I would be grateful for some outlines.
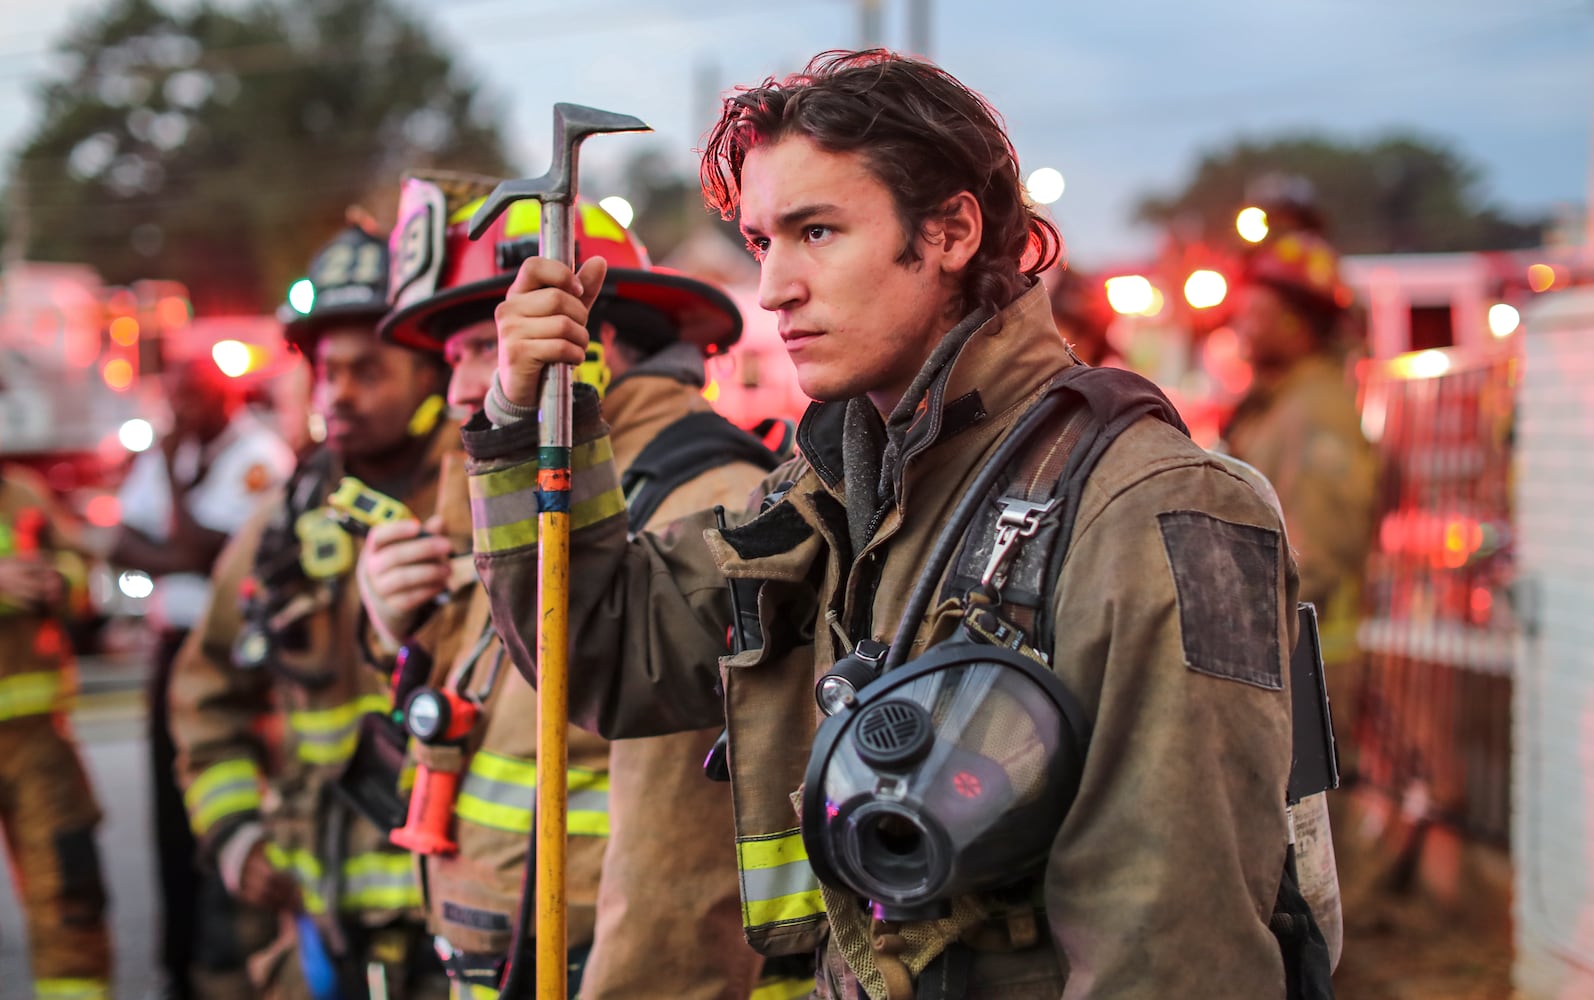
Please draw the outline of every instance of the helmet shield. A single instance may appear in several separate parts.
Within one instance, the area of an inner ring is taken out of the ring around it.
[[[1084,714],[1071,694],[1048,669],[1015,652],[970,641],[954,641],[881,677],[860,691],[854,704],[822,723],[812,751],[803,796],[802,831],[809,858],[819,878],[870,899],[880,915],[895,919],[920,919],[944,915],[954,897],[1007,885],[1041,867],[1078,788],[1086,741]]]

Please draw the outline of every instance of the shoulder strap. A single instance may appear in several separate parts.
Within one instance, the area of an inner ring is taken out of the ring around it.
[[[769,472],[778,464],[775,454],[761,442],[714,411],[701,411],[686,415],[668,426],[652,439],[622,475],[621,484],[627,502],[629,523],[632,530],[640,530],[674,489],[712,469],[736,462],[746,462]]]
[[[1048,429],[1044,428],[995,483],[966,537],[942,597],[956,597],[977,586],[997,545],[1002,515],[1017,504],[1051,505],[1013,555],[1000,591],[1000,604],[1007,621],[1027,633],[1032,645],[1043,652],[1053,646],[1055,627],[1051,614],[1053,592],[1071,537],[1085,483],[1107,448],[1125,429],[1146,416],[1156,417],[1188,435],[1188,429],[1171,403],[1153,383],[1127,370],[1076,365],[1057,375],[1045,393],[1066,392],[1076,397],[1079,404],[1065,408]]]

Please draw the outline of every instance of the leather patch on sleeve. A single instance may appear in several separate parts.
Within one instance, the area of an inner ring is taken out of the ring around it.
[[[813,535],[813,529],[791,503],[778,503],[746,523],[725,530],[720,534],[742,560],[754,560],[788,552]]]
[[[1282,538],[1276,530],[1251,525],[1231,523],[1200,511],[1170,511],[1157,515],[1165,549],[1175,585],[1185,666],[1197,672],[1278,691],[1283,689],[1279,636],[1278,557]]]

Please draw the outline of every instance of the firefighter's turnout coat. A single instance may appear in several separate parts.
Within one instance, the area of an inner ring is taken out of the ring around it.
[[[178,751],[177,773],[192,827],[207,857],[219,864],[232,889],[250,844],[263,838],[268,859],[297,878],[305,911],[334,936],[338,923],[378,927],[406,917],[418,920],[421,899],[410,856],[334,796],[332,786],[354,749],[362,714],[392,709],[387,677],[372,667],[352,558],[341,573],[326,582],[297,580],[290,594],[265,594],[258,570],[263,558],[293,561],[300,545],[292,526],[302,514],[318,511],[342,475],[336,457],[324,450],[307,455],[283,494],[271,498],[228,545],[215,567],[210,605],[178,655],[171,691],[171,724]],[[447,449],[457,450],[457,425],[444,423],[434,429],[408,487],[391,494],[424,520],[434,509],[440,464]],[[269,625],[274,663],[250,669],[235,665],[234,652],[248,627],[244,607],[262,599],[274,609]]]
[[[656,996],[698,1000],[742,1000],[752,991],[760,960],[742,939],[729,787],[706,780],[701,763],[720,730],[714,728],[614,743],[572,726],[569,732],[568,939],[573,951],[592,946],[580,992],[588,1000]],[[423,857],[428,914],[433,930],[463,953],[505,955],[520,897],[536,784],[537,696],[492,635],[486,591],[474,582],[428,632],[437,634],[435,686],[450,685],[481,697],[486,709],[472,736],[454,813],[458,854]],[[688,414],[709,409],[695,384],[661,374],[637,374],[618,380],[601,404],[616,433],[601,443],[605,459],[623,470],[661,430]],[[712,468],[673,490],[651,519],[657,524],[717,503],[739,510],[765,472],[747,463]],[[615,492],[575,503],[573,528],[625,518],[625,501]],[[529,518],[477,533],[476,545],[489,547],[516,533],[535,531],[535,510]],[[446,532],[454,534],[456,520],[470,533],[470,511],[445,505]],[[475,505],[492,508],[497,498],[480,496]]]
[[[1079,792],[1028,897],[961,901],[954,921],[902,926],[906,965],[917,972],[955,940],[974,942],[967,997],[1283,997],[1285,973],[1279,945],[1268,926],[1287,852],[1285,789],[1292,756],[1287,660],[1295,634],[1296,576],[1279,516],[1249,485],[1166,423],[1147,417],[1117,437],[1084,485],[1070,548],[1050,596],[1057,637],[1048,652],[1053,669],[1084,706],[1092,731]],[[802,455],[766,478],[761,492],[786,491],[760,514],[757,501],[723,533],[705,511],[631,539],[618,502],[616,463],[596,399],[577,387],[573,497],[601,514],[575,518],[571,549],[572,720],[615,738],[728,725],[744,929],[757,949],[777,956],[825,946],[820,996],[885,995],[861,899],[818,886],[808,865],[791,797],[802,781],[818,719],[813,687],[850,640],[891,640],[936,534],[980,467],[1053,376],[1075,363],[1055,331],[1043,289],[1037,285],[993,318],[972,317],[952,330],[885,427],[865,400],[814,405],[798,433]],[[477,558],[497,624],[517,667],[530,675],[537,608],[535,537],[507,529],[535,510],[536,428],[528,421],[495,428],[480,418],[466,428],[476,506]],[[727,576],[756,581],[760,644],[727,657]],[[960,605],[948,599],[917,623],[911,656],[954,632]]]
[[[0,598],[0,819],[11,853],[19,906],[26,918],[34,994],[46,1000],[107,1000],[111,959],[104,909],[106,900],[94,831],[101,815],[69,731],[66,713],[77,690],[71,647],[61,618],[83,602],[85,576],[82,561],[64,548],[65,528],[43,478],[21,466],[7,466],[0,478],[0,559],[32,559],[62,575],[62,601],[50,608],[30,608]]]

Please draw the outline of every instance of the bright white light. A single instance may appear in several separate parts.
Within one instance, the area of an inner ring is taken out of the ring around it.
[[[218,368],[227,376],[236,378],[248,372],[252,365],[252,357],[248,346],[238,341],[229,339],[217,342],[212,349],[212,357]]]
[[[1509,336],[1519,328],[1521,319],[1519,311],[1508,303],[1496,303],[1488,310],[1488,325],[1493,336],[1497,338],[1504,338]]]
[[[290,287],[288,294],[288,301],[291,308],[301,315],[307,315],[313,306],[315,298],[315,285],[307,278],[301,278]]]
[[[1146,277],[1139,275],[1122,275],[1106,279],[1105,288],[1109,303],[1116,312],[1125,315],[1135,315],[1147,312],[1153,304],[1155,299],[1153,286]]]
[[[1184,296],[1191,307],[1201,309],[1213,307],[1223,302],[1227,292],[1227,281],[1221,273],[1206,268],[1191,273],[1184,286]]]
[[[147,598],[153,593],[154,583],[151,577],[145,572],[138,570],[127,570],[120,574],[118,581],[118,587],[125,596],[137,600]]]
[[[1259,243],[1267,236],[1269,228],[1266,212],[1259,207],[1252,206],[1241,209],[1236,218],[1236,230],[1242,238],[1251,243]]]
[[[634,217],[634,211],[632,206],[625,198],[616,195],[603,198],[598,204],[624,227],[629,227]]]
[[[1410,359],[1409,370],[1412,376],[1420,378],[1428,378],[1439,377],[1449,371],[1451,364],[1450,357],[1440,350],[1427,350],[1417,354]]]
[[[1058,200],[1064,192],[1066,185],[1064,176],[1056,169],[1049,167],[1041,167],[1030,173],[1026,183],[1026,189],[1032,201],[1038,204],[1051,204]]]
[[[148,421],[141,418],[132,418],[122,424],[118,432],[118,437],[122,445],[130,452],[139,453],[145,451],[153,444],[155,435],[153,427]]]

